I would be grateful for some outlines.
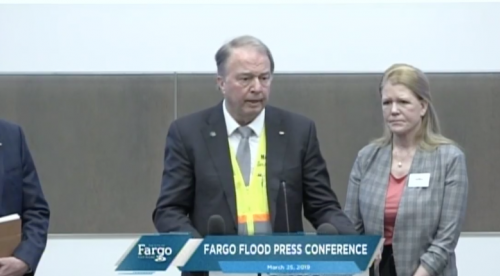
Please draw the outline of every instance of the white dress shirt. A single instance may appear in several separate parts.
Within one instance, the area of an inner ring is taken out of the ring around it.
[[[253,130],[254,134],[249,138],[250,149],[251,153],[251,172],[255,166],[258,152],[260,139],[262,135],[264,129],[265,117],[265,109],[263,109],[261,113],[247,126]],[[227,132],[229,139],[230,146],[231,146],[235,155],[237,152],[238,146],[241,139],[241,135],[236,131],[240,126],[230,114],[227,110],[226,106],[226,102],[224,99],[223,105],[223,109]]]

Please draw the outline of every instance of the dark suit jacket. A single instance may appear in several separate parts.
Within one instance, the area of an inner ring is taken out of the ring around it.
[[[211,215],[218,214],[225,220],[226,234],[237,235],[237,219],[236,200],[227,131],[221,102],[216,106],[178,119],[171,124],[167,137],[166,144],[163,176],[160,195],[152,217],[158,232],[190,232],[197,236],[204,237],[207,233],[207,224]],[[274,233],[288,232],[285,212],[284,197],[281,182],[286,181],[289,221],[289,232],[303,232],[302,206],[306,217],[315,228],[324,223],[331,223],[343,234],[357,234],[351,222],[343,212],[335,195],[330,186],[329,176],[325,162],[321,154],[314,123],[305,117],[267,105],[265,120],[267,143],[267,180],[268,200]]]
[[[0,216],[10,215],[15,213],[19,214],[22,219],[22,241],[19,247],[14,251],[14,256],[28,264],[31,272],[25,275],[34,275],[39,262],[46,246],[50,212],[42,191],[35,166],[28,148],[23,131],[18,125],[0,119]]]

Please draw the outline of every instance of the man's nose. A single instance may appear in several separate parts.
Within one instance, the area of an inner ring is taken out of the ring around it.
[[[252,91],[255,92],[261,92],[263,89],[263,85],[260,79],[259,78],[255,78],[253,81],[252,86]]]

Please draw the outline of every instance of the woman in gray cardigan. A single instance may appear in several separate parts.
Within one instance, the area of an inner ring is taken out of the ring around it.
[[[454,142],[440,134],[439,120],[432,104],[428,78],[418,69],[408,64],[395,64],[386,71],[380,86],[381,105],[385,124],[385,131],[383,136],[362,148],[359,152],[350,175],[345,210],[359,232],[368,235],[382,235],[385,239],[385,245],[372,272],[384,276],[457,276],[455,249],[464,219],[468,195],[468,178],[464,153]]]

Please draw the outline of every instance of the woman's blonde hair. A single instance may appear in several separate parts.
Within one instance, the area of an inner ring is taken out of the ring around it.
[[[395,64],[386,70],[380,84],[379,91],[381,93],[383,88],[387,83],[391,83],[393,85],[402,85],[409,89],[418,99],[427,103],[428,107],[426,112],[422,117],[422,122],[416,136],[420,147],[425,150],[430,150],[434,149],[440,145],[447,144],[456,144],[455,142],[442,135],[441,132],[438,116],[432,103],[430,91],[430,85],[427,76],[419,69],[413,66],[406,64]],[[374,142],[380,145],[389,145],[392,141],[392,134],[387,125],[385,125],[383,136],[375,140]]]

